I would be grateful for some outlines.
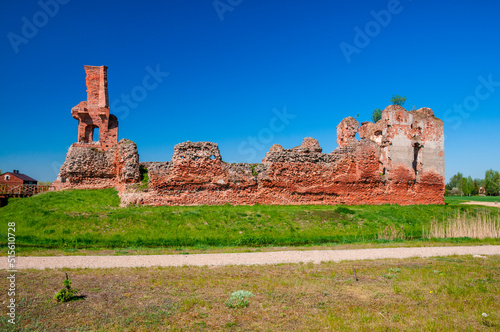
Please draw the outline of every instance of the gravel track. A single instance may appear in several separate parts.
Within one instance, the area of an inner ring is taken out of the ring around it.
[[[468,201],[460,204],[471,205],[481,205],[485,206],[494,207],[500,208],[500,204],[497,202],[484,202],[472,201]]]
[[[63,256],[41,257],[17,257],[16,264],[16,269],[35,269],[86,268],[148,267],[161,266],[211,266],[234,265],[258,265],[288,263],[310,262],[317,263],[330,261],[337,262],[347,260],[361,260],[395,258],[425,257],[459,255],[500,255],[500,245],[489,245],[485,246],[423,247],[367,249],[337,250],[284,251],[274,252],[234,253],[180,255],[143,255],[121,256]],[[7,256],[0,260],[0,269],[8,269]]]

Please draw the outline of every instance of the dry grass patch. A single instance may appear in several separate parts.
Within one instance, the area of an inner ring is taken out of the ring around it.
[[[398,239],[403,240],[407,238],[403,226],[397,227],[394,225],[390,225],[382,229],[378,232],[378,239],[381,240],[393,240]]]
[[[53,270],[18,272],[17,284],[18,294],[18,327],[25,331],[156,331],[321,331],[344,330],[366,331],[379,330],[492,330],[500,329],[500,256],[477,258],[470,256],[368,261],[316,264],[285,264],[266,266],[191,267]],[[52,298],[59,288],[66,272],[70,275],[72,285],[86,298],[68,303],[57,303]],[[231,294],[239,290],[250,291],[254,296],[248,298],[248,306],[229,308],[226,303]],[[0,330],[8,330],[8,323],[3,317],[0,323]],[[6,292],[0,292],[0,301],[7,301]],[[0,276],[5,290],[5,271]],[[353,276],[353,264],[356,268],[357,282]]]
[[[459,238],[463,237],[480,239],[491,238],[500,238],[500,221],[497,215],[484,211],[473,215],[472,213],[458,211],[454,217],[450,220],[441,222],[441,223],[435,221],[431,222],[429,231],[426,233],[424,228],[423,231],[424,237],[431,238]]]

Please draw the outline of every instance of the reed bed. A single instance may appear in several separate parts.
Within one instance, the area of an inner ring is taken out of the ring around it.
[[[500,223],[498,215],[490,212],[482,212],[474,213],[457,211],[457,212],[452,218],[439,223],[434,219],[429,226],[430,227],[429,231],[425,231],[425,226],[422,227],[422,232],[423,238],[460,238],[464,237],[469,238],[483,239],[488,238],[500,238]]]
[[[390,225],[382,229],[378,232],[378,239],[381,240],[394,240],[399,239],[403,240],[407,238],[404,231],[403,226],[399,227],[398,227],[394,225]]]

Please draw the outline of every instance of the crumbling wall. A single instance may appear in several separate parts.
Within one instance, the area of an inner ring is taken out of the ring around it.
[[[108,102],[106,67],[85,66],[87,77],[87,101],[82,102],[72,109],[72,116],[79,120],[78,141],[72,145],[58,177],[61,187],[90,188],[119,187],[122,203],[161,205],[244,204],[444,204],[444,143],[443,122],[435,117],[431,109],[425,108],[408,112],[403,107],[395,105],[388,106],[382,113],[382,118],[377,123],[365,122],[360,125],[356,119],[348,116],[337,125],[337,142],[339,147],[330,153],[324,153],[318,141],[312,138],[305,138],[301,145],[288,150],[277,144],[273,145],[260,164],[228,163],[223,161],[217,144],[210,142],[184,142],[176,145],[171,161],[140,163],[147,169],[149,181],[147,190],[137,191],[138,184],[127,189],[127,184],[140,182],[139,157],[135,143],[124,139],[117,143],[118,121],[110,112]],[[100,130],[99,141],[94,141],[93,132],[97,126]]]
[[[87,101],[82,101],[71,110],[72,116],[79,121],[78,128],[78,142],[72,144],[67,153],[66,159],[60,169],[59,175],[53,184],[57,189],[76,188],[92,189],[113,187],[136,182],[140,180],[139,165],[139,157],[136,144],[129,140],[123,139],[118,143],[118,121],[115,115],[110,114],[107,81],[107,66],[85,66],[87,93]],[[99,140],[94,140],[94,132],[95,128],[99,128]]]
[[[189,204],[197,204],[197,193],[202,192],[238,192],[251,191],[255,189],[257,185],[257,181],[250,164],[231,164],[223,162],[217,144],[209,142],[186,142],[175,145],[174,152],[171,162],[165,163],[158,163],[142,164],[148,167],[149,185],[157,194],[166,196],[173,195],[172,199],[176,201],[178,196],[184,196],[183,200]],[[201,200],[198,204],[205,204]],[[217,201],[222,204],[227,202]],[[183,194],[189,193],[188,197]]]
[[[359,132],[361,138],[367,138],[377,143],[381,148],[381,172],[393,181],[413,181],[417,182],[428,181],[444,181],[444,139],[443,122],[434,116],[433,111],[427,107],[408,112],[403,107],[396,105],[390,105],[382,113],[382,118],[376,123],[366,122],[361,125]]]
[[[444,204],[444,156],[443,123],[427,108],[409,112],[399,106],[392,105],[383,110],[382,119],[376,123],[366,122],[359,127],[358,121],[350,116],[337,125],[337,140],[339,147],[330,153],[323,153],[318,141],[312,138],[305,138],[300,146],[285,150],[279,143],[273,145],[260,164],[231,164],[223,162],[217,144],[208,142],[185,142],[177,145],[171,162],[148,164],[151,192],[141,197],[141,203],[154,205],[237,204],[375,204],[393,203],[398,204]],[[355,139],[359,130],[361,140]]]
[[[122,139],[118,144],[107,150],[103,151],[93,147],[77,146],[71,146],[67,152],[66,159],[60,169],[59,180],[64,179],[64,188],[95,189],[114,187],[121,184],[132,183],[139,181],[139,157],[136,144],[130,140]]]

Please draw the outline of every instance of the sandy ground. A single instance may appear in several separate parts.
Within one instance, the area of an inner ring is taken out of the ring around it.
[[[482,205],[487,206],[500,208],[500,204],[497,202],[485,202],[469,201],[470,202],[465,202],[460,204],[473,205]]]
[[[178,266],[211,266],[234,265],[260,265],[269,264],[310,262],[317,263],[330,261],[337,262],[347,260],[364,260],[373,259],[423,257],[458,255],[500,255],[500,245],[488,245],[486,246],[429,247],[395,248],[367,249],[339,250],[284,251],[274,252],[242,253],[207,254],[183,255],[145,255],[123,256],[68,256],[46,257],[17,257],[15,269],[76,268],[106,268],[129,267]],[[6,256],[0,260],[0,269],[8,269],[8,260]]]

